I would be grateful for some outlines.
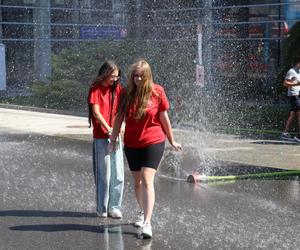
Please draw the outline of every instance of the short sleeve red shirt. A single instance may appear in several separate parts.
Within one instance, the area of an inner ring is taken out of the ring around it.
[[[112,107],[111,101],[112,95],[110,86],[105,87],[99,84],[98,84],[91,88],[89,93],[88,100],[89,104],[94,105],[92,104],[97,104],[99,105],[99,109],[101,114],[108,124],[112,127],[113,125],[114,120],[120,96],[121,89],[122,88],[118,85],[115,91],[114,98],[113,106]],[[107,131],[99,124],[98,120],[93,117],[92,116],[93,132],[93,137],[99,139],[103,139],[108,138]]]
[[[169,109],[169,103],[166,96],[164,89],[159,84],[154,84],[154,92],[150,98],[146,107],[146,112],[143,118],[136,120],[133,116],[133,107],[130,107],[127,113],[126,120],[126,124],[124,138],[124,143],[127,147],[136,148],[143,148],[153,144],[160,143],[165,141],[166,137],[161,123],[159,119],[159,113]]]

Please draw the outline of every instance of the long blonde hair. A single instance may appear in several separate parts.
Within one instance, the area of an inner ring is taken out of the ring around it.
[[[131,72],[129,76],[128,85],[125,98],[124,97],[119,112],[128,115],[129,107],[134,106],[134,118],[138,120],[142,118],[145,114],[148,101],[153,92],[153,78],[151,68],[147,61],[141,59],[134,63],[131,67]],[[134,76],[137,70],[141,70],[143,73],[142,80],[138,88],[134,82]]]

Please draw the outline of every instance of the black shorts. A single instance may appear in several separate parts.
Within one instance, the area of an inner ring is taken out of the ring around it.
[[[290,111],[299,111],[300,109],[300,96],[289,96],[290,107]]]
[[[142,167],[146,167],[151,168],[158,170],[157,169],[162,158],[164,152],[165,142],[161,142],[163,143],[153,144],[145,148],[130,148],[126,146],[125,147],[125,154],[131,171],[140,171]]]

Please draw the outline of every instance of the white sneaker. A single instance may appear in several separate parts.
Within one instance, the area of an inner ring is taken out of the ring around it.
[[[134,223],[134,226],[138,227],[142,227],[144,223],[144,214],[142,211],[140,212],[139,213],[137,221]]]
[[[102,218],[106,218],[107,217],[107,213],[105,212],[99,213],[101,212],[97,212],[97,216]]]
[[[151,223],[147,223],[147,222],[143,224],[142,230],[142,234],[140,234],[144,237],[142,238],[151,238],[152,236],[152,228],[150,224]]]
[[[300,143],[300,136],[295,136],[294,139],[297,143]]]
[[[110,211],[108,215],[113,218],[120,219],[122,218],[122,214],[120,210],[118,209],[112,209],[114,210]]]
[[[288,133],[284,133],[286,132],[282,133],[280,139],[286,141],[294,141],[294,138]]]

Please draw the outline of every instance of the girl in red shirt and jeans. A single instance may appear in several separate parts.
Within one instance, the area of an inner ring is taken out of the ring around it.
[[[123,152],[120,138],[118,141],[118,146],[115,152],[110,153],[108,150],[109,139],[111,135],[116,111],[117,104],[119,100],[121,88],[119,83],[120,71],[114,62],[110,61],[106,61],[101,67],[95,80],[90,89],[88,98],[89,108],[89,121],[90,125],[93,124],[93,165],[96,188],[96,207],[97,215],[101,217],[105,217],[109,216],[115,218],[121,218],[122,214],[120,209],[121,207],[124,183],[124,171]]]
[[[124,137],[125,153],[135,184],[135,190],[136,198],[140,208],[139,220],[134,224],[142,229],[142,235],[146,238],[152,237],[151,218],[155,200],[154,179],[157,169],[163,155],[166,137],[175,150],[181,150],[181,145],[175,142],[170,121],[167,112],[169,105],[164,89],[159,85],[154,83],[150,66],[145,60],[138,60],[132,67],[128,87],[124,90],[117,115],[115,120],[110,147],[114,150],[118,134],[124,119],[125,121],[125,132]]]

